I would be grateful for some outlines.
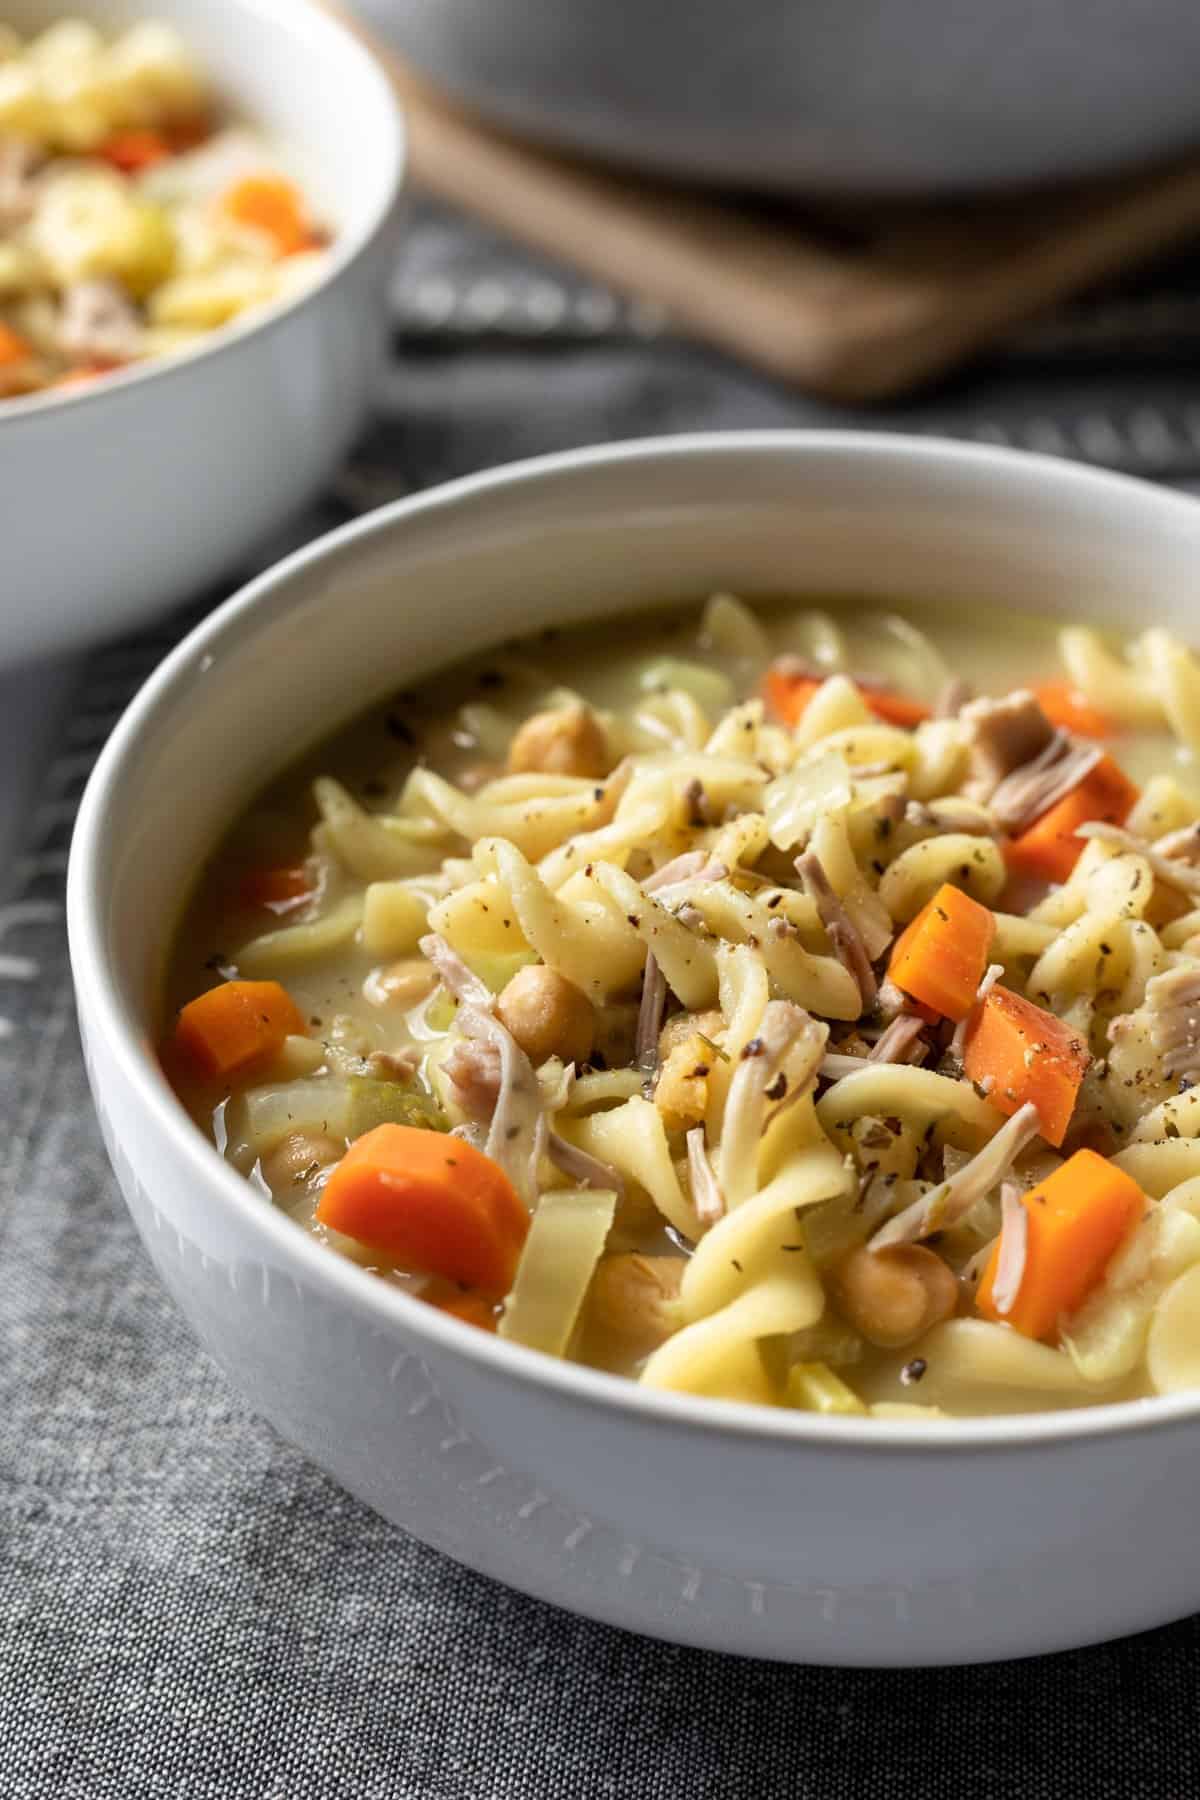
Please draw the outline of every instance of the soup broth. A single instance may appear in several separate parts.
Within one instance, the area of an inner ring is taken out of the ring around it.
[[[164,1062],[191,1117],[262,1195],[337,1252],[468,1324],[659,1387],[833,1413],[931,1417],[1078,1406],[1166,1391],[1200,1380],[1200,1046],[1200,815],[1191,768],[1200,737],[1200,667],[1158,630],[1126,645],[1019,616],[886,611],[848,599],[747,605],[719,595],[692,609],[515,643],[389,698],[256,798],[202,871],[167,974]]]

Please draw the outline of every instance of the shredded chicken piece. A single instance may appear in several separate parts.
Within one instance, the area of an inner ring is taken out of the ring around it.
[[[908,997],[886,976],[878,985],[875,1011],[878,1017],[889,1024],[896,1016],[909,1012],[911,1008]]]
[[[1151,847],[1156,854],[1171,859],[1176,859],[1189,864],[1200,863],[1200,821],[1164,835],[1154,841]]]
[[[1031,693],[1026,690],[1017,690],[999,699],[984,698],[970,702],[962,708],[959,717],[970,727],[970,784],[966,790],[969,796],[986,803],[1004,778],[1038,757],[1054,737],[1054,728]]]
[[[472,972],[444,938],[435,933],[430,933],[419,939],[419,949],[436,970],[444,986],[463,1004],[489,1010],[494,1006],[496,997],[483,981]]]
[[[1163,1073],[1170,1077],[1181,1075],[1200,1082],[1200,970],[1194,966],[1179,966],[1152,978],[1146,985],[1145,1006],[1151,1016],[1151,1032],[1155,1046],[1161,1058]],[[1119,1036],[1120,1020],[1113,1019],[1109,1036]]]
[[[990,805],[997,822],[1007,831],[1019,833],[1079,785],[1103,757],[1101,745],[1083,743],[1060,730],[1036,757],[1011,773],[997,785],[991,796]]]
[[[889,1220],[870,1240],[870,1248],[876,1250],[920,1240],[955,1223],[979,1199],[1005,1177],[1018,1156],[1040,1134],[1041,1124],[1036,1106],[1028,1101],[998,1130],[990,1141],[960,1170]]]
[[[405,1082],[411,1081],[418,1066],[418,1059],[415,1053],[409,1050],[393,1051],[379,1050],[371,1053],[366,1060],[372,1073],[386,1080]]]
[[[1084,838],[1097,838],[1139,855],[1147,861],[1155,875],[1165,883],[1189,895],[1200,896],[1200,868],[1179,858],[1165,855],[1146,839],[1120,826],[1103,821],[1089,821],[1078,826],[1075,835]]]
[[[79,360],[100,359],[124,362],[138,355],[142,340],[142,325],[135,307],[119,284],[106,278],[92,278],[74,283],[66,289],[57,324],[56,336],[59,349],[68,356]]]
[[[679,914],[679,909],[700,886],[725,879],[730,872],[726,864],[710,857],[707,852],[694,852],[678,857],[645,879],[642,884],[644,890],[655,894],[660,903]],[[696,857],[700,860],[693,865],[692,857]]]
[[[584,1187],[614,1191],[620,1201],[625,1195],[625,1180],[614,1166],[574,1146],[554,1131],[548,1131],[546,1143],[547,1155],[559,1170]]]
[[[948,1047],[949,1054],[961,1063],[965,1047],[965,1037],[973,1013],[968,1012],[956,1025]],[[989,964],[976,990],[975,1004],[982,1002],[988,993],[1004,973],[1003,964]]]
[[[976,996],[977,1002],[983,1000],[1004,974],[1003,964],[993,963],[988,965],[977,989]]]
[[[637,1066],[652,1075],[658,1064],[660,1038],[667,995],[667,984],[661,969],[652,953],[647,953],[638,1019],[634,1059]]]
[[[530,1061],[511,1034],[490,1012],[471,1005],[462,1005],[458,1015],[458,1028],[475,1047],[486,1047],[498,1053],[500,1078],[486,1145],[486,1154],[508,1174],[520,1197],[532,1208],[538,1196],[538,1165],[546,1143],[547,1123],[541,1087]]]
[[[933,715],[938,718],[955,718],[971,700],[973,689],[962,677],[953,677],[943,688],[937,698]]]
[[[917,1014],[903,1013],[891,1021],[872,1047],[866,1060],[870,1063],[915,1064],[923,1061],[927,1048],[923,1035],[925,1023]]]
[[[489,1118],[494,1111],[501,1084],[501,1067],[499,1049],[492,1044],[461,1041],[456,1044],[442,1063],[443,1072],[452,1085],[456,1099],[465,1111],[481,1118]]]
[[[706,1150],[704,1126],[698,1125],[688,1131],[685,1138],[692,1199],[698,1217],[703,1225],[710,1226],[718,1222],[725,1212],[725,1202]]]
[[[833,888],[818,854],[810,850],[795,859],[794,865],[809,896],[814,902],[835,954],[857,983],[859,989],[861,1009],[867,1011],[877,998],[877,982],[863,939]]]
[[[697,878],[710,862],[708,851],[703,850],[683,852],[661,866],[645,878],[641,884],[644,892],[650,892],[675,883]]]
[[[543,1100],[548,1114],[554,1115],[568,1104],[576,1081],[576,1069],[573,1062],[568,1062],[555,1074],[549,1061],[538,1068],[538,1077],[542,1088]]]
[[[41,153],[30,141],[16,137],[0,136],[0,236],[25,223],[32,214],[36,201],[35,176],[41,160]]]
[[[996,1273],[992,1288],[992,1301],[1001,1316],[1010,1313],[1016,1301],[1024,1275],[1028,1243],[1028,1214],[1021,1202],[1021,1190],[1017,1184],[1006,1182],[1001,1186],[1001,1208],[1002,1222]]]

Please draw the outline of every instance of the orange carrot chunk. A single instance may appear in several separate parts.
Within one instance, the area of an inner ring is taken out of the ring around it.
[[[1114,721],[1087,700],[1086,696],[1065,680],[1045,682],[1034,687],[1032,691],[1046,717],[1055,726],[1081,736],[1097,739],[1106,739],[1116,734],[1119,728]]]
[[[931,717],[931,709],[925,704],[909,696],[892,691],[868,689],[860,687],[859,691],[870,710],[883,721],[905,728],[912,728]]]
[[[893,949],[888,972],[890,980],[911,998],[934,1010],[939,1015],[957,1021],[966,1017],[975,1002],[976,991],[985,972],[997,924],[992,911],[950,884],[944,884],[901,934]]]
[[[239,888],[239,897],[244,905],[281,911],[289,909],[308,897],[313,891],[313,882],[306,867],[301,864],[251,870],[242,878]]]
[[[793,727],[798,724],[811,700],[824,681],[808,675],[789,673],[785,670],[775,668],[768,671],[763,684],[764,697],[771,712],[784,724]],[[930,710],[924,703],[895,692],[860,686],[858,690],[867,706],[881,720],[904,727],[912,727],[930,717]]]
[[[277,981],[232,980],[210,990],[188,1003],[179,1014],[173,1045],[205,1078],[230,1077],[279,1052],[286,1037],[305,1033],[305,1021],[291,997]]]
[[[1111,758],[1105,755],[1082,781],[1019,836],[1010,841],[1004,852],[1010,871],[1054,882],[1066,882],[1087,841],[1075,835],[1080,825],[1094,820],[1123,825],[1139,796],[1139,791]]]
[[[770,712],[784,724],[791,727],[799,722],[811,699],[821,685],[819,680],[805,675],[791,674],[777,667],[768,670],[763,682],[763,695]]]
[[[969,1020],[964,1049],[964,1070],[969,1080],[986,1090],[989,1101],[1008,1116],[1030,1101],[1038,1108],[1042,1136],[1055,1147],[1061,1145],[1074,1109],[1079,1089],[1091,1058],[1084,1040],[1063,1021],[998,983],[990,989]]]
[[[124,173],[135,174],[147,170],[168,159],[174,154],[173,146],[162,133],[148,128],[132,127],[115,132],[99,146],[97,154],[112,166]]]
[[[263,174],[243,177],[225,191],[221,203],[226,213],[238,223],[255,228],[272,238],[279,256],[287,256],[312,245],[312,235],[307,222],[303,198],[293,184],[280,176]]]
[[[331,1173],[315,1215],[323,1223],[401,1264],[501,1296],[510,1289],[530,1217],[503,1169],[471,1144],[440,1132],[383,1123],[356,1140]]]
[[[1100,1280],[1111,1257],[1146,1209],[1145,1195],[1130,1177],[1094,1151],[1085,1148],[1076,1153],[1039,1186],[1020,1197],[1027,1219],[1024,1266],[1012,1310],[1002,1315],[992,1298],[999,1260],[999,1244],[993,1250],[976,1294],[976,1307],[987,1318],[1012,1325],[1018,1332],[1035,1339],[1056,1338],[1062,1318],[1076,1311]]]
[[[16,365],[29,359],[33,353],[32,346],[23,336],[0,321],[0,368]]]

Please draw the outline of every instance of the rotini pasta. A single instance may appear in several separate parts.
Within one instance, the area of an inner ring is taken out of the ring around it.
[[[1152,629],[1125,650],[1080,627],[1035,651],[1037,633],[996,628],[984,652],[897,615],[753,608],[721,593],[692,621],[645,622],[632,648],[611,632],[481,662],[374,713],[319,765],[268,793],[215,857],[181,937],[171,994],[180,1012],[167,1061],[181,1093],[233,1162],[302,1224],[385,1279],[546,1354],[582,1358],[660,1389],[858,1416],[941,1421],[968,1413],[1072,1407],[1200,1385],[1200,808],[1187,771],[1200,737],[1200,669],[1185,646]],[[446,1234],[422,1256],[396,1257],[384,1223],[425,1168]],[[969,700],[948,670],[980,668],[984,695]],[[464,1161],[462,1193],[442,1178]]]

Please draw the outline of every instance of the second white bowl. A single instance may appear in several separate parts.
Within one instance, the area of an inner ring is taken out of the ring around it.
[[[289,0],[155,0],[143,10],[178,27],[232,110],[296,151],[337,234],[326,273],[300,298],[221,331],[200,351],[121,372],[83,390],[0,403],[0,522],[4,575],[0,606],[0,665],[70,647],[123,630],[217,580],[317,492],[335,470],[362,425],[387,340],[386,296],[403,162],[403,131],[393,95],[378,67],[346,31],[314,7]],[[65,10],[44,0],[14,0],[4,17],[22,33],[44,28]],[[111,30],[132,16],[117,0],[73,0],[66,10]]]

